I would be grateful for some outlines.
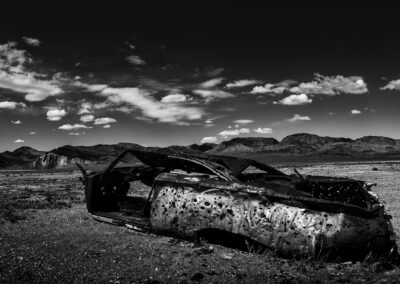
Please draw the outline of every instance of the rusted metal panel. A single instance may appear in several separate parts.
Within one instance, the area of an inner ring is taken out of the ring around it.
[[[343,248],[344,249],[357,250],[365,248],[375,235],[387,235],[386,224],[384,217],[369,219],[351,216],[347,214],[321,212],[290,206],[253,197],[241,192],[227,192],[216,189],[200,192],[190,187],[169,185],[160,187],[152,204],[150,219],[153,230],[177,233],[183,236],[195,236],[198,231],[205,229],[217,229],[242,235],[257,241],[275,250],[279,253],[286,256],[314,256],[324,250]],[[353,238],[357,238],[356,243]]]

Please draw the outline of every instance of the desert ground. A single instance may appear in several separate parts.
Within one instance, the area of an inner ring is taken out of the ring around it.
[[[321,259],[283,259],[268,251],[262,251],[250,246],[243,251],[209,243],[205,240],[200,244],[168,237],[132,231],[125,228],[98,222],[92,219],[85,209],[83,186],[79,180],[80,172],[74,170],[48,171],[17,170],[0,172],[0,283],[204,283],[384,283],[400,283],[400,268],[397,264],[382,262],[328,262]],[[339,163],[320,163],[297,166],[298,171],[304,174],[343,176],[379,183],[374,189],[384,203],[390,215],[400,244],[400,161],[385,162]],[[293,167],[280,166],[280,169],[288,173],[292,173]]]

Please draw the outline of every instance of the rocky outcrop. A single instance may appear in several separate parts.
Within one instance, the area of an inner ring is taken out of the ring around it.
[[[75,165],[75,163],[86,164],[88,164],[92,162],[92,161],[84,159],[78,157],[74,157],[62,155],[57,154],[52,152],[49,152],[37,158],[33,163],[33,168],[40,169],[66,168]]]

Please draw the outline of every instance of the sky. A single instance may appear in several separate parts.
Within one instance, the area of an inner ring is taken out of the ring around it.
[[[288,135],[303,132],[326,136],[358,138],[369,135],[378,135],[400,139],[400,39],[398,35],[399,25],[396,20],[396,9],[387,3],[378,6],[362,3],[350,5],[339,1],[324,6],[315,2],[293,4],[284,1],[266,6],[250,1],[175,1],[168,3],[152,1],[147,5],[114,1],[106,4],[84,4],[72,1],[61,1],[56,3],[24,4],[2,8],[9,11],[0,21],[0,147],[0,152],[26,146],[41,150],[48,150],[65,145],[89,145],[128,142],[149,146],[186,145],[194,143],[216,143],[237,137],[273,137],[279,140]]]

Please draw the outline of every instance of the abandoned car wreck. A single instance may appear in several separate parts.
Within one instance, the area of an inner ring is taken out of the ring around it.
[[[332,255],[354,257],[364,257],[372,254],[388,256],[398,254],[392,225],[383,205],[370,190],[371,184],[354,179],[311,176],[303,176],[295,170],[296,174],[288,175],[270,166],[253,160],[222,156],[172,154],[135,150],[126,150],[114,160],[106,170],[89,174],[79,165],[84,177],[87,208],[95,219],[146,231],[179,237],[193,239],[204,231],[219,232],[226,232],[244,237],[259,243],[285,257],[317,257],[321,255]],[[122,164],[127,155],[133,155],[138,162],[134,165],[117,167],[118,162]],[[146,196],[142,194],[143,188],[147,188]]]

